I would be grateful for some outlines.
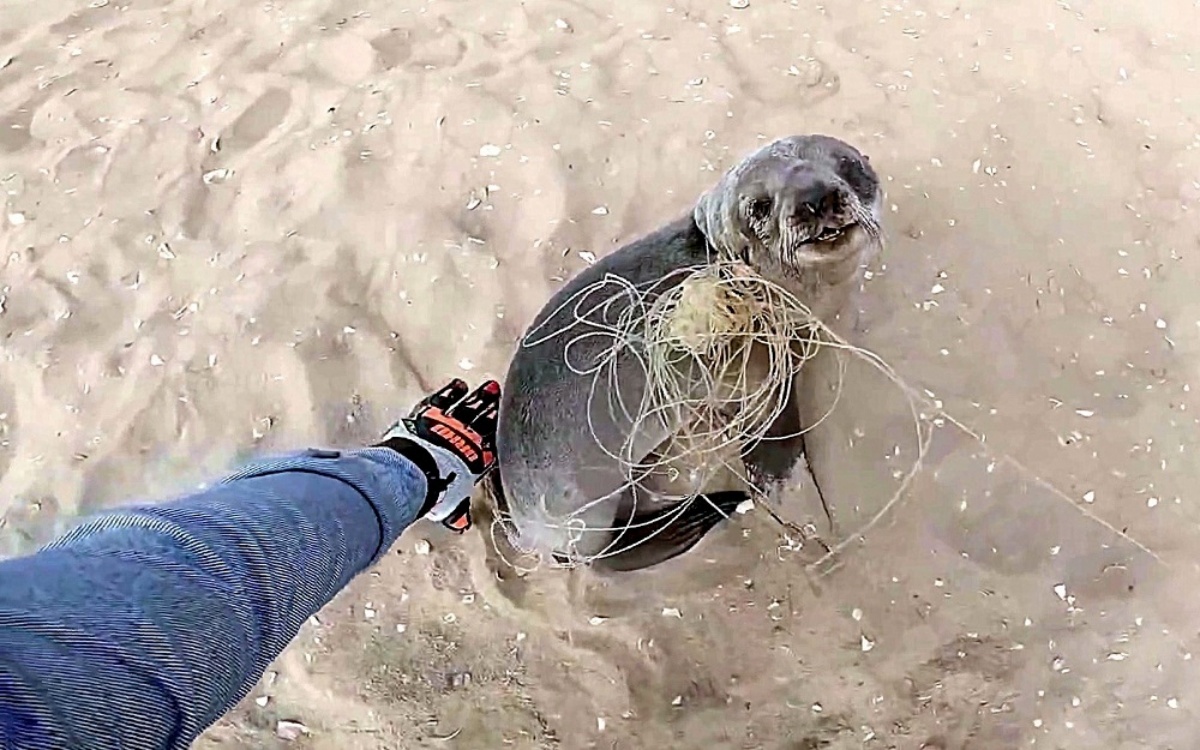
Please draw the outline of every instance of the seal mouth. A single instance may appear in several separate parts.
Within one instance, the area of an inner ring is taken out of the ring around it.
[[[812,237],[800,243],[802,246],[832,245],[842,238],[848,232],[858,226],[858,222],[851,222],[839,227],[826,227]]]

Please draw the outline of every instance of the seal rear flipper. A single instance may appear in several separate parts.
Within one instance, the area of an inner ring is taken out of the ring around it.
[[[678,505],[656,510],[652,512],[619,518],[615,522],[610,546],[613,551],[596,560],[594,564],[601,569],[622,572],[644,569],[673,558],[693,548],[707,532],[731,515],[741,503],[750,498],[747,492],[741,491],[723,491],[697,496],[681,511]]]

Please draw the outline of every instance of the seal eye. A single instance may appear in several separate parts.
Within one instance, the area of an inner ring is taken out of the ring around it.
[[[765,197],[761,197],[751,200],[747,207],[747,211],[749,218],[755,221],[763,221],[769,216],[772,205],[771,199]]]

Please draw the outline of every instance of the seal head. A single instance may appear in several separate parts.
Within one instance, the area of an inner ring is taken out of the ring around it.
[[[797,291],[811,291],[815,281],[808,278],[814,271],[820,274],[823,287],[840,280],[829,277],[838,265],[862,266],[882,244],[880,224],[882,192],[879,180],[867,157],[840,139],[822,135],[799,135],[780,139],[762,147],[727,172],[720,181],[700,198],[694,210],[694,221],[716,252],[728,258],[742,260],[774,280]]]

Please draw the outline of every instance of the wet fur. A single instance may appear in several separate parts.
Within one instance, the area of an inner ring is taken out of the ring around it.
[[[661,292],[682,281],[683,276],[672,272],[710,262],[714,255],[742,259],[799,296],[824,322],[839,315],[861,282],[862,268],[879,245],[880,183],[864,157],[844,142],[822,136],[799,136],[770,143],[738,164],[698,201],[693,213],[625,246],[581,272],[556,293],[537,316],[529,330],[553,331],[567,328],[576,306],[563,304],[610,273],[639,285],[658,283]],[[497,471],[491,475],[492,494],[515,522],[517,547],[559,552],[566,546],[567,532],[545,526],[591,504],[581,517],[589,529],[605,528],[662,511],[662,504],[639,512],[633,493],[625,488],[623,469],[591,438],[585,417],[590,407],[595,434],[612,451],[619,450],[634,426],[601,397],[589,405],[593,377],[575,374],[568,366],[568,357],[579,366],[604,355],[612,341],[600,335],[565,346],[577,330],[518,350],[509,367],[500,412]],[[601,565],[617,571],[644,568],[684,552],[736,505],[739,493],[718,493],[692,502],[698,516],[681,519],[654,539]],[[805,452],[804,438],[767,439],[750,448],[743,460],[752,479],[765,490],[784,482]],[[627,356],[617,362],[620,397],[628,404],[639,404],[646,384],[639,364]],[[794,187],[817,181],[837,186],[818,215],[797,211]],[[635,456],[646,456],[663,442],[678,425],[642,425],[636,437]],[[778,438],[801,429],[794,390],[790,405],[768,431],[768,437]],[[585,559],[600,553],[612,540],[611,532],[588,532],[574,547]],[[857,223],[836,241],[813,245],[810,241],[835,224]],[[615,285],[606,292],[593,292],[587,308],[618,291]],[[530,506],[544,497],[547,514]],[[619,546],[642,535],[629,530]]]

